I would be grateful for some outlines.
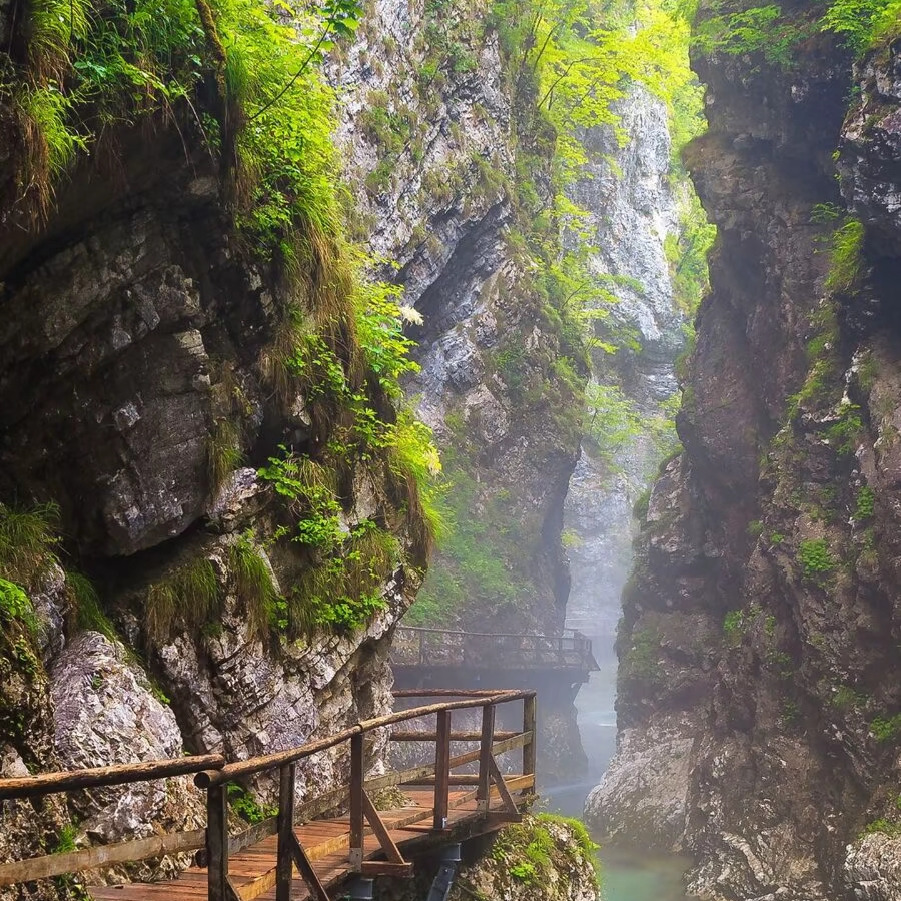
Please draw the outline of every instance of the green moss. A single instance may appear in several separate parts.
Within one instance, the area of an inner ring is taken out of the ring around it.
[[[877,716],[870,723],[870,731],[877,741],[883,743],[894,742],[901,734],[901,713],[890,716]]]

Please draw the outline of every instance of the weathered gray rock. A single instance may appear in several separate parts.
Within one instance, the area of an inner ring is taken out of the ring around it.
[[[647,730],[625,729],[618,735],[616,756],[605,774],[601,784],[590,793],[585,806],[585,818],[596,832],[615,842],[644,848],[674,851],[683,847],[693,769],[696,763],[696,740],[684,723],[672,722]]]
[[[883,833],[876,832],[864,836],[848,846],[844,865],[845,873],[845,880],[859,901],[899,901],[901,897],[901,838]]]
[[[51,673],[51,696],[54,704],[55,750],[63,767],[74,769],[177,757],[185,752],[182,737],[172,710],[156,696],[146,676],[120,644],[111,642],[97,632],[84,632],[73,638],[55,661]],[[78,832],[91,842],[110,843],[149,836],[158,830],[169,831],[196,829],[205,822],[204,798],[187,777],[92,790],[70,800],[79,817]],[[171,863],[158,872],[172,871]]]

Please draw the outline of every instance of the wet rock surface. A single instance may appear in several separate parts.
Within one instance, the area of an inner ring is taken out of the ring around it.
[[[706,85],[709,132],[685,151],[699,194],[720,235],[711,258],[712,294],[703,302],[678,427],[685,453],[666,468],[652,493],[618,639],[621,665],[617,712],[624,733],[609,781],[591,801],[617,829],[642,826],[661,843],[695,855],[688,891],[704,899],[843,899],[893,897],[898,890],[893,861],[896,738],[891,719],[900,707],[895,677],[897,478],[891,423],[900,399],[889,274],[898,266],[897,171],[891,134],[898,75],[890,45],[866,60],[855,74],[862,88],[845,119],[851,65],[844,51],[822,34],[798,51],[797,65],[785,71],[745,57],[699,56],[694,63]],[[685,830],[673,829],[673,798],[650,779],[642,790],[639,774],[662,772],[670,756],[655,754],[654,743],[676,721],[695,758],[684,790]],[[864,223],[860,272],[839,286],[822,249],[855,216]],[[845,213],[831,158],[836,147]]]

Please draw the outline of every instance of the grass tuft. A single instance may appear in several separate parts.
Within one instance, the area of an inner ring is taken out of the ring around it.
[[[59,509],[56,504],[48,503],[28,509],[19,509],[0,504],[0,569],[7,578],[19,584],[30,587],[47,565],[56,561],[55,549],[58,542],[56,533],[59,525]]]
[[[145,628],[149,637],[154,641],[163,642],[170,640],[177,626],[194,631],[211,622],[220,609],[220,592],[215,568],[209,559],[197,558],[177,568],[164,579],[150,586],[146,596],[145,613]]]
[[[265,642],[276,619],[278,594],[273,583],[271,572],[265,561],[254,547],[248,535],[243,535],[229,549],[229,569],[234,579],[238,599],[244,606],[249,633],[260,640]]]

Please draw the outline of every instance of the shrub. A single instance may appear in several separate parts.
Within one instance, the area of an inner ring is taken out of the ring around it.
[[[875,494],[873,490],[870,486],[862,486],[857,493],[855,511],[854,515],[856,520],[864,520],[873,516],[875,509]]]
[[[862,255],[865,233],[864,225],[859,219],[849,219],[832,235],[830,269],[825,282],[825,288],[833,293],[848,293],[852,291],[860,276],[863,263]]]
[[[878,742],[887,742],[894,741],[901,733],[901,712],[890,717],[880,716],[875,717],[870,724],[870,732]]]
[[[825,539],[802,540],[799,547],[798,556],[805,577],[813,579],[831,570],[836,566],[836,562]]]

